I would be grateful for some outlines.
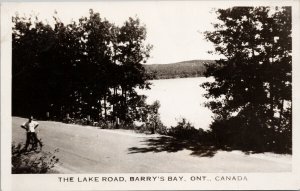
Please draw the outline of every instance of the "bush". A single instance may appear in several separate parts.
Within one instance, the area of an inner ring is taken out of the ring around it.
[[[142,99],[142,103],[139,107],[138,111],[130,116],[130,120],[126,121],[121,121],[117,126],[116,122],[110,122],[114,120],[105,120],[103,119],[98,121],[94,121],[93,119],[88,120],[87,118],[82,118],[78,119],[69,117],[64,118],[63,121],[65,123],[72,124],[85,125],[89,125],[98,127],[102,129],[115,129],[119,128],[124,129],[133,129],[138,132],[141,133],[149,133],[153,134],[155,133],[167,135],[167,128],[162,124],[158,110],[159,110],[160,105],[159,101],[155,101],[151,104],[146,104],[144,99],[143,101]],[[136,125],[135,122],[138,122],[143,124],[141,125]]]
[[[117,128],[116,124],[109,121],[101,120],[97,121],[91,120],[93,119],[89,120],[86,118],[82,118],[78,119],[74,118],[65,118],[64,117],[63,122],[69,124],[86,125],[98,127],[101,129],[115,129]]]
[[[164,127],[161,121],[159,112],[158,111],[160,107],[160,102],[158,101],[154,101],[153,103],[149,105],[145,105],[145,107],[141,109],[141,117],[143,124],[144,125],[140,126],[139,131],[147,132],[145,131],[147,131],[153,134],[155,133],[164,134],[166,130],[166,129],[165,125]]]
[[[58,150],[57,148],[53,153],[49,152],[46,153],[42,152],[37,153],[35,152],[26,153],[20,148],[22,147],[20,143],[16,145],[14,142],[12,145],[12,173],[15,174],[38,174],[49,173],[52,168],[59,162],[59,160],[54,154],[59,151]]]
[[[89,120],[86,118],[82,118],[78,119],[76,118],[72,118],[68,117],[70,118],[65,118],[61,121],[68,124],[72,124],[87,125],[93,125],[94,123],[94,121],[90,120]]]
[[[169,129],[167,134],[171,136],[175,137],[179,139],[187,139],[196,140],[200,138],[203,134],[204,133],[202,129],[197,130],[197,129],[194,128],[190,122],[189,122],[184,118],[182,118],[182,120],[178,122],[178,124],[174,127],[172,127]]]
[[[291,129],[289,128],[277,130],[268,126],[268,125],[264,123],[258,118],[252,118],[247,115],[247,117],[238,115],[238,116],[227,119],[217,119],[212,123],[211,128],[211,136],[212,140],[215,145],[222,149],[226,148],[242,150],[243,151],[265,152],[286,153],[291,153],[291,144],[292,136]]]

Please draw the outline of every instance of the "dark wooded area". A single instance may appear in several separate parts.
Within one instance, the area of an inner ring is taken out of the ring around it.
[[[292,11],[290,7],[234,7],[225,10],[219,9],[217,12],[220,23],[214,25],[215,31],[206,32],[206,38],[215,44],[215,52],[219,54],[224,55],[227,59],[220,59],[214,64],[209,65],[205,75],[208,76],[214,76],[216,82],[208,82],[202,85],[208,92],[206,97],[212,99],[206,104],[215,114],[215,119],[211,127],[212,132],[215,136],[217,144],[223,146],[235,147],[260,151],[272,150],[286,152],[291,152],[292,138],[292,39],[291,34],[292,26],[291,15]]]
[[[116,26],[105,19],[101,18],[99,13],[95,13],[90,9],[90,15],[68,24],[63,23],[54,14],[54,26],[33,16],[27,18],[17,15],[13,17],[12,62],[12,109],[13,115],[25,116],[32,115],[39,118],[61,120],[65,118],[84,118],[88,116],[89,120],[109,120],[114,121],[118,118],[123,121],[129,122],[140,118],[139,111],[139,106],[144,107],[145,97],[137,94],[134,88],[149,88],[148,76],[142,64],[148,59],[151,46],[143,43],[146,37],[146,29],[140,23],[138,18],[129,18],[122,27]]]

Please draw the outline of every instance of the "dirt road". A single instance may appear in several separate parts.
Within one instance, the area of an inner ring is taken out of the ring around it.
[[[66,124],[58,122],[43,121],[39,121],[39,138],[42,138],[45,145],[43,151],[54,151],[57,147],[59,151],[56,155],[60,160],[60,164],[54,169],[60,173],[144,173],[149,172],[153,173],[164,172],[243,172],[286,172],[291,171],[291,165],[292,157],[289,155],[280,155],[269,153],[247,155],[239,151],[219,151],[214,148],[191,144],[187,142],[181,142],[166,136],[138,134],[131,131],[119,130],[102,130],[95,127],[83,126]],[[25,143],[25,131],[19,127],[26,119],[17,117],[13,117],[12,131],[13,141]]]

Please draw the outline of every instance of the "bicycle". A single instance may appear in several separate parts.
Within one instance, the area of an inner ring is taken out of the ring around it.
[[[33,151],[37,152],[41,151],[42,150],[43,144],[41,140],[41,139],[36,140],[35,135],[34,137],[33,134],[29,135],[29,142],[26,148],[24,148],[25,153],[27,150],[28,152]],[[39,151],[37,150],[38,148],[38,142],[40,143],[39,146],[40,150]]]

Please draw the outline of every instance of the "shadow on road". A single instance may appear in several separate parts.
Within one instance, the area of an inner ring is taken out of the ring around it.
[[[154,152],[156,153],[161,152],[177,152],[185,149],[188,150],[192,151],[191,154],[192,155],[200,157],[213,157],[216,153],[218,149],[216,147],[207,145],[200,144],[200,143],[196,141],[186,140],[177,139],[172,137],[162,136],[163,137],[150,138],[141,142],[143,143],[143,147],[132,147],[127,150],[129,150],[129,154],[141,153]]]

